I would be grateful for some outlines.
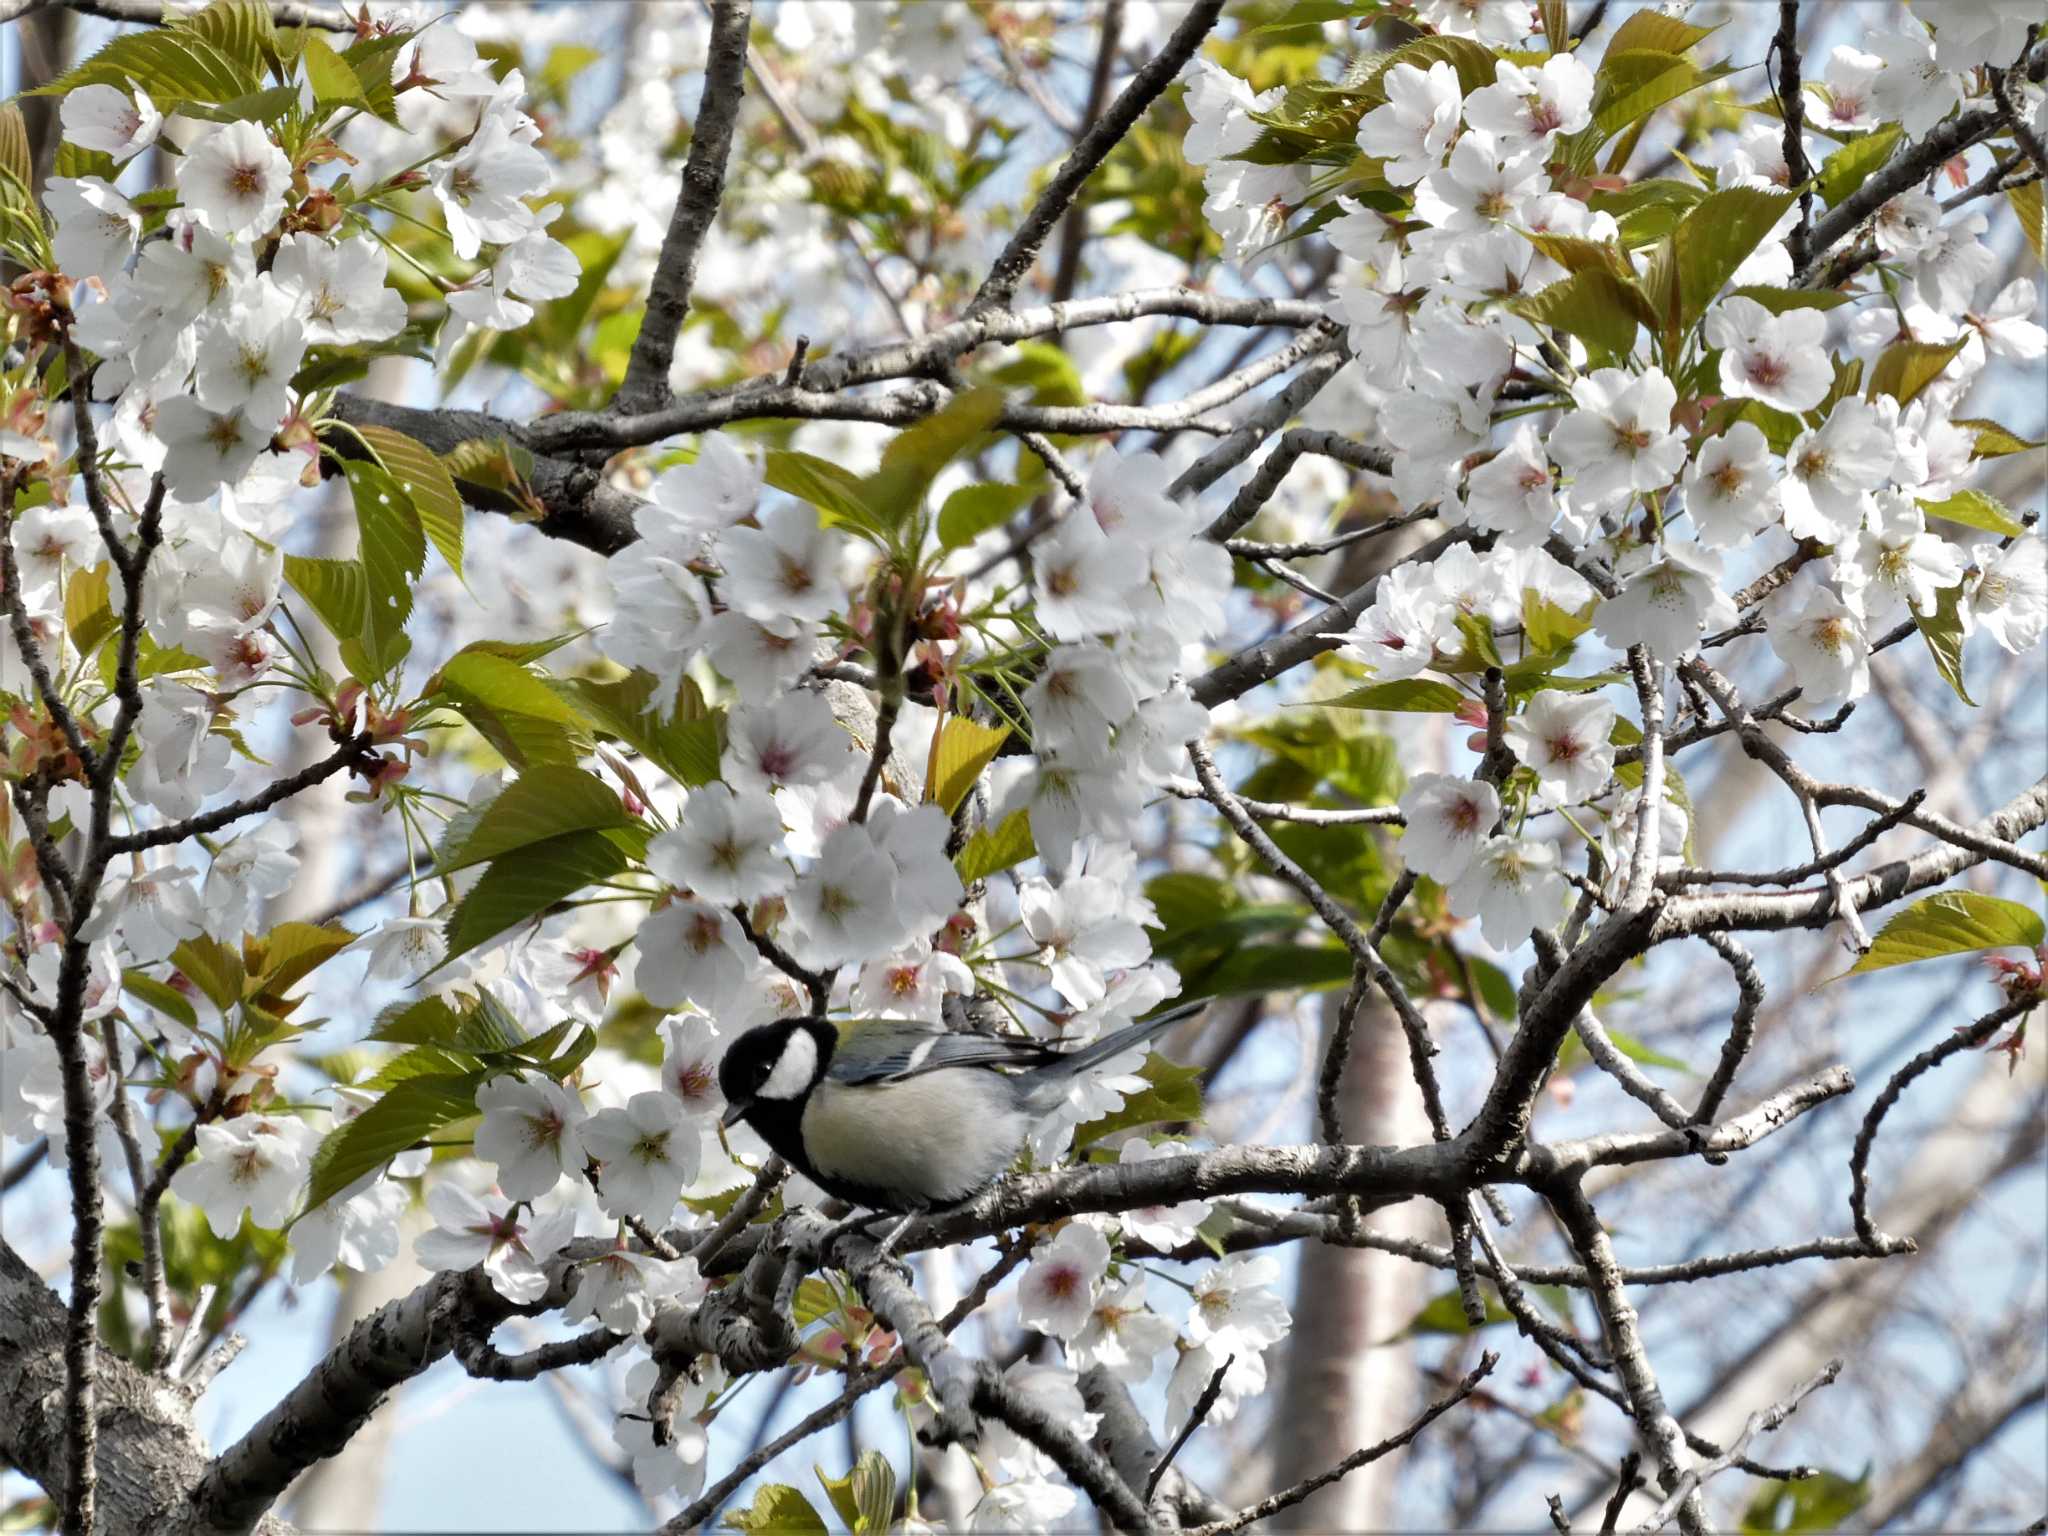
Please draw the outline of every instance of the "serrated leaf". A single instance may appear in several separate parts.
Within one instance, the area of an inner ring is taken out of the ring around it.
[[[971,884],[1014,866],[1035,855],[1036,849],[1026,811],[1017,809],[1005,817],[995,828],[978,831],[972,836],[955,860],[956,870],[963,883]]]
[[[1856,191],[1869,177],[1889,160],[1892,150],[1904,134],[1900,124],[1886,124],[1872,132],[1850,141],[1827,158],[1814,181],[1814,188],[1828,208],[1832,208]]]
[[[512,850],[493,861],[451,914],[446,925],[448,948],[444,964],[501,934],[597,881],[624,870],[628,855],[600,832],[582,830]]]
[[[568,764],[536,764],[505,786],[456,837],[454,822],[435,865],[435,874],[446,874],[500,857],[510,851],[568,833],[624,826],[632,823],[616,790],[592,774]]]
[[[279,59],[276,32],[269,5],[262,0],[214,0],[196,13],[172,22],[173,26],[207,42],[240,67],[258,76]]]
[[[978,777],[1011,734],[1009,726],[991,728],[960,714],[949,716],[934,742],[923,798],[939,805],[950,817],[966,797]]]
[[[2024,534],[2025,526],[1996,498],[1975,490],[1961,490],[1939,501],[1920,500],[1918,504],[1924,514],[2007,537],[2018,537]]]
[[[1331,699],[1312,702],[1329,707],[1399,712],[1453,713],[1467,696],[1451,684],[1419,677],[1363,686]]]
[[[360,1114],[340,1125],[323,1140],[313,1159],[306,1203],[308,1213],[443,1126],[476,1114],[475,1094],[490,1075],[486,1068],[455,1074],[425,1073],[396,1082]]]
[[[769,1484],[758,1489],[751,1506],[744,1510],[728,1510],[724,1522],[728,1529],[758,1536],[825,1536],[827,1526],[800,1490],[785,1484]]]
[[[387,428],[367,424],[355,430],[374,448],[391,474],[407,491],[423,531],[459,579],[463,572],[464,507],[452,475],[438,456],[410,436]]]
[[[2017,902],[1965,890],[1941,892],[1924,898],[1888,920],[1869,949],[1843,976],[1858,974],[1954,955],[2004,948],[2037,948],[2044,939],[2044,920],[2038,912]]]
[[[941,549],[949,550],[968,546],[983,533],[1004,523],[1032,499],[1036,492],[1034,487],[997,483],[964,485],[950,493],[941,508],[936,529]]]
[[[1974,707],[1976,703],[1967,692],[1964,676],[1964,654],[1965,636],[1959,616],[1961,586],[1941,590],[1937,595],[1937,605],[1933,613],[1913,612],[1913,620],[1926,643],[1940,674],[1964,702]]]
[[[1973,458],[1990,458],[2030,451],[2048,445],[2043,442],[2028,440],[1994,420],[1986,418],[1953,418],[1953,424],[1971,430],[1975,435]]]
[[[1902,406],[1910,404],[1924,389],[1944,372],[1947,366],[1967,344],[1967,335],[1951,343],[1896,342],[1886,347],[1871,371],[1866,396],[1873,399],[1880,394],[1890,395]]]
[[[345,461],[344,466],[357,517],[360,541],[359,560],[365,576],[365,605],[362,628],[357,638],[375,676],[385,676],[404,658],[403,633],[413,607],[412,580],[424,569],[426,538],[408,492],[387,470],[366,461]]]
[[[238,64],[204,37],[187,28],[169,27],[116,36],[83,63],[52,81],[23,94],[64,96],[88,84],[109,84],[130,90],[139,85],[166,112],[172,104],[229,102],[262,89],[261,72]]]
[[[524,770],[538,763],[573,763],[586,749],[588,738],[584,717],[536,674],[509,659],[469,650],[450,659],[439,674],[439,689],[454,709],[514,766]]]

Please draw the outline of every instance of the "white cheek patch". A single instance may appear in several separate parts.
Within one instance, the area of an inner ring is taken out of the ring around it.
[[[798,1098],[810,1087],[816,1074],[818,1062],[817,1044],[808,1030],[800,1029],[792,1033],[779,1059],[759,1091],[758,1097],[773,1100],[786,1100]]]

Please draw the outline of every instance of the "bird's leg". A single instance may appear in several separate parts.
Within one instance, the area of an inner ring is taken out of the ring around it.
[[[882,1239],[876,1250],[877,1261],[891,1262],[894,1246],[912,1224],[918,1220],[923,1213],[919,1211],[911,1211],[895,1224]]]

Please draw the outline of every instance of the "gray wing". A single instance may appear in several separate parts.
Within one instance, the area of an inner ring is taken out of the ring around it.
[[[1056,1047],[1022,1036],[954,1032],[911,1021],[869,1020],[841,1027],[848,1032],[832,1056],[825,1075],[828,1080],[848,1085],[884,1081],[900,1081],[944,1068],[1022,1069],[1043,1066],[1063,1055]]]

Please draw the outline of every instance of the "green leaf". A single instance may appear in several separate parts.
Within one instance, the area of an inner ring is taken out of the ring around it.
[[[1948,344],[1908,341],[1894,342],[1883,351],[1872,370],[1866,395],[1872,399],[1881,394],[1891,395],[1902,406],[1910,404],[1926,387],[1943,373],[1949,362],[1968,344],[1966,336]]]
[[[1749,298],[1775,316],[1794,310],[1805,309],[1831,310],[1847,302],[1854,296],[1841,290],[1786,289],[1764,285],[1742,285],[1730,289],[1728,296]]]
[[[477,651],[465,651],[450,659],[438,676],[438,690],[456,711],[514,766],[524,770],[537,763],[573,763],[587,747],[588,733],[584,717],[534,672],[508,659]]]
[[[81,657],[90,656],[97,646],[115,630],[118,622],[112,610],[107,566],[103,564],[71,574],[64,590],[64,625]]]
[[[426,540],[409,494],[387,470],[366,461],[345,461],[344,468],[356,509],[360,540],[359,559],[366,579],[364,615],[359,642],[375,676],[385,676],[402,661],[407,648],[402,635],[413,608],[412,581],[424,568]]]
[[[1732,275],[1755,250],[1796,197],[1791,191],[1740,186],[1712,192],[1682,218],[1671,235],[1681,330],[1688,328],[1705,312]]]
[[[1849,1527],[1851,1519],[1870,1499],[1872,1490],[1868,1466],[1855,1481],[1826,1470],[1814,1476],[1790,1482],[1764,1481],[1744,1511],[1740,1527],[1741,1536],[1800,1536],[1804,1533],[1835,1532]]]
[[[224,1014],[240,1003],[245,993],[246,975],[240,955],[205,934],[180,942],[169,957],[176,969],[197,987]]]
[[[246,938],[243,946],[245,967],[253,984],[247,988],[252,996],[282,999],[284,994],[354,942],[356,935],[340,925],[289,921],[280,923],[260,938]]]
[[[1872,132],[1851,140],[1827,158],[1815,180],[1814,187],[1827,207],[1833,208],[1860,188],[1869,177],[1889,160],[1892,150],[1904,134],[1900,124],[1887,124]]]
[[[0,172],[4,172],[24,189],[33,186],[33,157],[24,117],[19,107],[11,102],[0,108]]]
[[[279,59],[278,40],[269,5],[262,0],[214,0],[195,14],[169,24],[208,43],[239,66],[259,76]]]
[[[769,1484],[758,1489],[752,1504],[747,1510],[729,1510],[724,1518],[727,1529],[759,1536],[826,1536],[827,1526],[799,1489],[783,1484]]]
[[[1397,65],[1408,64],[1426,73],[1433,64],[1440,61],[1450,63],[1458,75],[1461,92],[1467,94],[1495,83],[1497,58],[1491,50],[1469,38],[1445,35],[1425,37],[1404,45],[1383,57],[1369,72],[1364,83],[1365,96],[1376,103],[1386,100],[1384,78]]]
[[[1522,606],[1522,622],[1528,644],[1537,653],[1569,653],[1575,641],[1591,627],[1594,601],[1577,611],[1568,610],[1530,591],[1525,591]]]
[[[2008,187],[2005,194],[2035,255],[2037,263],[2048,266],[2048,220],[2048,206],[2044,206],[2043,183],[2038,179],[2026,185]]]
[[[2023,904],[1966,890],[1938,892],[1917,902],[1889,920],[1876,937],[1871,948],[1842,977],[1948,956],[2009,947],[2035,949],[2044,939],[2043,916]]]
[[[923,797],[952,816],[971,789],[977,777],[994,757],[1011,733],[1010,727],[991,728],[960,714],[949,716],[935,740]]]
[[[509,852],[571,832],[596,831],[633,824],[616,791],[594,775],[568,764],[537,764],[506,785],[459,834],[453,821],[434,870],[438,876],[491,860]]]
[[[885,448],[879,469],[864,483],[864,500],[878,517],[885,532],[902,528],[918,515],[932,480],[948,465],[981,443],[1005,408],[1002,390],[984,385],[959,393],[937,412],[900,432]]]
[[[443,964],[484,943],[587,886],[621,871],[627,865],[627,854],[599,831],[577,831],[518,848],[495,859],[451,914],[446,925],[448,951]]]
[[[395,1003],[381,1010],[366,1038],[373,1041],[438,1047],[468,1053],[505,1052],[521,1045],[521,1035],[502,1026],[503,1009],[472,1006],[456,1008],[446,995],[433,995],[412,1001]]]
[[[64,96],[88,84],[108,84],[132,91],[137,85],[146,90],[158,107],[167,111],[173,104],[230,102],[263,89],[261,72],[236,62],[191,28],[169,27],[116,36],[86,61],[54,80],[23,94]]]
[[[1608,271],[1589,267],[1532,294],[1509,301],[1507,308],[1532,322],[1578,336],[1617,358],[1627,353],[1633,346],[1638,324],[1628,286]]]
[[[1073,1135],[1076,1148],[1085,1148],[1112,1134],[1158,1123],[1198,1122],[1202,1116],[1201,1067],[1177,1065],[1155,1051],[1149,1054],[1139,1073],[1149,1085],[1145,1090],[1128,1096],[1120,1109],[1078,1127]]]
[[[1017,345],[1004,364],[989,370],[986,376],[991,383],[1028,391],[1032,404],[1052,406],[1084,405],[1088,397],[1081,375],[1073,360],[1063,348],[1044,341],[1028,340]]]
[[[895,1472],[886,1457],[876,1450],[867,1450],[850,1472],[839,1478],[829,1477],[820,1466],[814,1469],[834,1508],[853,1536],[885,1536],[893,1520],[897,1482]]]
[[[1913,620],[1926,643],[1940,674],[1964,702],[1974,707],[1976,702],[1968,694],[1964,678],[1964,654],[1965,636],[1959,616],[1961,586],[1941,590],[1937,595],[1937,608],[1929,615],[1914,610]]]
[[[1717,30],[1718,26],[1699,27],[1653,9],[1632,13],[1616,29],[1608,41],[1606,51],[1609,56],[1633,50],[1649,50],[1672,54],[1682,54]]]
[[[153,1010],[175,1020],[188,1029],[198,1029],[198,1016],[190,1001],[173,986],[140,970],[130,969],[123,972],[123,987],[126,992]]]
[[[489,1076],[488,1068],[457,1074],[427,1073],[395,1082],[373,1105],[329,1134],[322,1142],[313,1159],[305,1210],[311,1212],[364,1176],[409,1149],[441,1127],[476,1114],[475,1094]]]
[[[685,679],[673,716],[666,721],[646,707],[658,682],[650,673],[636,672],[618,681],[571,679],[555,684],[599,730],[625,741],[686,787],[697,787],[718,777],[724,713],[707,709],[694,684]]]
[[[303,40],[302,57],[307,79],[313,91],[317,110],[352,107],[367,108],[368,104],[357,76],[347,62],[318,34],[309,32]]]
[[[868,501],[868,486],[860,479],[834,463],[795,450],[769,450],[763,457],[763,483],[811,504],[821,515],[821,523],[842,526],[878,542],[886,541],[886,523]]]
[[[1978,491],[1964,490],[1938,501],[1921,500],[1918,504],[1925,516],[1941,518],[2006,537],[2018,537],[2024,534],[2025,526],[1997,499]]]
[[[994,828],[977,831],[968,841],[955,860],[957,872],[963,883],[971,884],[1014,866],[1035,855],[1036,850],[1026,810],[1012,811]]]
[[[1381,1343],[1391,1343],[1420,1335],[1465,1335],[1474,1331],[1474,1326],[1467,1317],[1459,1291],[1454,1288],[1437,1294],[1417,1312],[1403,1329]],[[1514,1318],[1497,1299],[1489,1286],[1481,1286],[1484,1317],[1483,1327],[1512,1322]]]
[[[1998,422],[1987,418],[1954,418],[1952,424],[1969,429],[1975,433],[1974,458],[1993,458],[2036,449],[2048,444],[2023,438]]]
[[[937,526],[940,548],[949,550],[967,546],[983,533],[1004,523],[1032,499],[1036,492],[1035,487],[997,483],[965,485],[950,493],[941,507]]]
[[[1359,687],[1335,698],[1314,702],[1330,707],[1406,712],[1451,713],[1465,700],[1466,695],[1452,685],[1432,679],[1418,677]]]
[[[359,561],[303,557],[287,554],[284,558],[285,578],[310,604],[328,631],[338,640],[351,640],[362,633],[367,600],[368,586],[365,570]]]
[[[408,494],[423,531],[459,579],[463,572],[464,507],[452,475],[439,457],[411,436],[386,428],[367,424],[355,430],[377,453],[385,467]]]

